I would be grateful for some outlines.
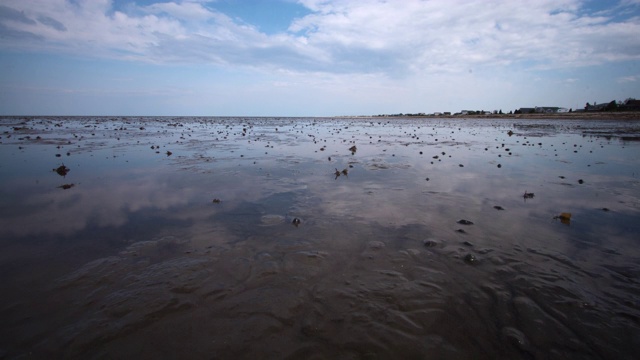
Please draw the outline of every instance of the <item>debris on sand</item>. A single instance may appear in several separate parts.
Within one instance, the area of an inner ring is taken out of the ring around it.
[[[66,176],[70,170],[70,169],[63,164],[57,168],[52,170],[54,171],[61,176]]]
[[[357,150],[357,148],[355,145],[351,147],[350,146],[349,151],[351,151],[352,155],[354,155]]]
[[[334,176],[335,174],[335,179],[337,179],[341,174],[341,172],[336,168],[335,167],[335,171]]]
[[[70,189],[71,188],[75,186],[76,185],[72,183],[70,184],[64,184],[60,186],[58,186],[58,188],[62,188],[64,190]]]
[[[554,220],[560,220],[562,224],[570,225],[571,215],[571,213],[568,213],[564,212],[559,215],[553,217]]]

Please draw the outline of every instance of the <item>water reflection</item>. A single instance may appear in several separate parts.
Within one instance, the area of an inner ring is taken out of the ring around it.
[[[640,124],[629,122],[567,122],[515,120],[247,119],[58,118],[54,119],[2,119],[2,145],[0,213],[2,292],[8,294],[0,305],[3,319],[0,348],[9,358],[30,352],[71,357],[152,357],[183,353],[186,345],[196,357],[323,358],[348,357],[409,358],[520,358],[525,357],[633,358],[638,340],[640,254],[637,248],[639,193],[637,142],[617,140],[635,133]],[[51,171],[63,162],[71,171],[63,178]],[[569,227],[556,218],[563,213],[572,213]],[[335,178],[335,170],[348,169],[348,174]],[[63,183],[75,184],[68,190],[57,188]],[[471,220],[473,225],[460,225],[459,219]]]

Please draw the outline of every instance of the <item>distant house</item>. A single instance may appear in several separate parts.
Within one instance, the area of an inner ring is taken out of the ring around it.
[[[557,113],[560,108],[558,107],[551,107],[545,106],[547,107],[535,107],[535,113]]]
[[[627,99],[623,103],[619,105],[619,110],[622,111],[640,111],[640,100],[631,99]]]
[[[585,107],[585,111],[604,111],[607,107],[609,103],[606,103],[596,104],[595,101],[593,105],[587,103]]]

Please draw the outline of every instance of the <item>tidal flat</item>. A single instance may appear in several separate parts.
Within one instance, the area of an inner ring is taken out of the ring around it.
[[[1,117],[0,128],[0,358],[32,358],[353,359],[636,359],[640,346],[640,120],[529,119],[104,117]]]

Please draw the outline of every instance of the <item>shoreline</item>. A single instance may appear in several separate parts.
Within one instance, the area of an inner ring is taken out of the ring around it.
[[[402,119],[497,119],[545,119],[562,120],[566,119],[579,120],[640,120],[640,111],[634,112],[582,112],[560,113],[499,114],[467,115],[359,115],[316,116],[254,116],[238,115],[234,116],[202,115],[185,116],[181,115],[69,115],[0,115],[0,119],[15,119],[30,120],[34,118],[146,118],[256,118],[280,118],[284,119],[299,118],[320,118],[361,119],[381,118],[384,119],[391,119],[395,118]]]
[[[395,118],[416,118],[420,119],[427,118],[440,119],[438,118],[455,119],[545,119],[562,120],[566,119],[579,120],[640,120],[640,112],[572,112],[570,113],[554,113],[550,114],[546,113],[514,114],[494,114],[472,115],[444,115],[432,116],[428,115],[420,116],[411,116],[407,115],[397,116],[390,115],[386,116],[344,116],[344,118]]]

